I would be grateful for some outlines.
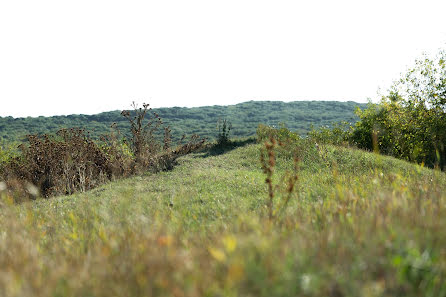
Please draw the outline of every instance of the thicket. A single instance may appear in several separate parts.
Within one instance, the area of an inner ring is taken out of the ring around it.
[[[414,66],[407,71],[399,80],[393,83],[387,94],[383,95],[378,104],[369,103],[365,110],[356,110],[360,120],[353,125],[341,123],[332,128],[321,128],[310,132],[309,136],[321,142],[353,145],[363,149],[374,151],[432,167],[446,169],[446,51],[441,49],[435,57],[424,56],[416,61]]]
[[[102,136],[100,140],[93,140],[87,131],[79,128],[61,129],[56,134],[32,135],[27,136],[28,144],[22,144],[18,147],[18,151],[13,148],[0,150],[0,179],[9,190],[16,201],[41,195],[45,197],[68,194],[78,191],[85,191],[109,180],[134,174],[144,170],[158,171],[171,169],[175,164],[178,157],[199,149],[204,145],[205,139],[194,135],[185,143],[179,142],[176,146],[172,147],[169,127],[164,127],[164,137],[161,141],[155,136],[157,131],[161,129],[163,124],[159,115],[151,111],[148,104],[144,104],[142,108],[133,105],[134,111],[123,111],[122,115],[129,121],[131,129],[131,137],[127,137],[114,125],[110,133]]]

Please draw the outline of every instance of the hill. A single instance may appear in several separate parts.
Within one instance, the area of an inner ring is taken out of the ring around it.
[[[182,157],[179,166],[170,171],[157,174],[147,174],[109,183],[86,193],[40,200],[16,206],[3,205],[0,209],[0,261],[2,272],[0,276],[0,296],[278,296],[446,296],[446,249],[446,174],[392,158],[358,150],[325,145],[318,147],[300,139],[292,147],[297,147],[300,158],[296,188],[287,208],[272,221],[268,219],[268,189],[259,159],[260,152],[265,150],[264,145],[254,144],[223,151],[209,150]],[[293,170],[293,158],[289,147],[278,147],[273,150],[277,160],[273,167],[274,201],[279,204],[287,199],[286,180],[280,177]]]
[[[211,106],[191,108],[182,108],[178,107],[154,109],[160,116],[166,125],[170,125],[174,139],[179,139],[183,134],[190,135],[194,133],[212,140],[217,133],[217,121],[227,119],[233,126],[231,135],[237,137],[246,137],[254,135],[258,124],[277,125],[283,123],[292,130],[302,135],[308,133],[312,124],[316,127],[327,125],[340,121],[356,122],[358,118],[354,113],[355,107],[365,108],[366,104],[351,102],[321,101],[299,101],[286,103],[277,101],[252,101],[234,105],[224,106]],[[112,124],[117,123],[119,128],[129,132],[127,120],[121,116],[120,111],[111,111],[93,115],[75,115],[31,118],[33,117],[23,118],[0,117],[0,139],[8,141],[23,140],[27,134],[55,133],[60,128],[82,127],[91,132],[92,136],[96,138],[101,135],[109,132]]]

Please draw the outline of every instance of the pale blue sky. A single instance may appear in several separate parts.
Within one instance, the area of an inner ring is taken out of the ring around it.
[[[401,0],[351,1],[340,0],[312,1],[213,0],[113,1],[79,0],[75,1],[49,0],[31,1],[0,1],[0,116],[28,116],[91,113],[127,108],[132,101],[151,103],[153,107],[178,106],[227,105],[250,100],[348,100],[366,102],[368,97],[376,98],[378,87],[386,88],[424,51],[433,52],[446,45],[446,26],[444,16],[446,0],[405,1]]]

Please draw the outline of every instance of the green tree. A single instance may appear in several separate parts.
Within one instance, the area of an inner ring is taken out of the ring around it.
[[[396,157],[445,169],[446,161],[446,50],[440,50],[436,56],[432,57],[426,55],[415,61],[415,65],[402,75],[398,81],[394,82],[386,95],[382,96],[380,104],[370,104],[366,110],[357,113],[361,120],[356,123],[352,139],[360,148],[374,149]]]

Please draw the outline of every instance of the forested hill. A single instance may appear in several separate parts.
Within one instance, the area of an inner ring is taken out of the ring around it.
[[[355,122],[357,118],[354,112],[357,106],[364,109],[366,105],[354,102],[320,101],[299,101],[286,103],[278,101],[250,101],[234,105],[224,106],[212,106],[189,108],[174,107],[154,109],[160,116],[165,124],[171,126],[173,138],[180,138],[183,134],[190,135],[195,133],[203,137],[214,138],[217,133],[217,121],[226,118],[232,125],[231,137],[244,137],[254,135],[258,124],[277,125],[284,123],[288,128],[301,134],[308,133],[312,124],[316,127],[324,125],[330,125],[335,122],[342,121]],[[0,139],[7,141],[23,140],[27,134],[53,133],[62,128],[81,127],[87,129],[95,137],[109,132],[111,124],[116,122],[119,129],[126,131],[129,123],[120,113],[122,111],[111,111],[93,115],[70,115],[66,116],[14,118],[10,117],[0,117]]]

